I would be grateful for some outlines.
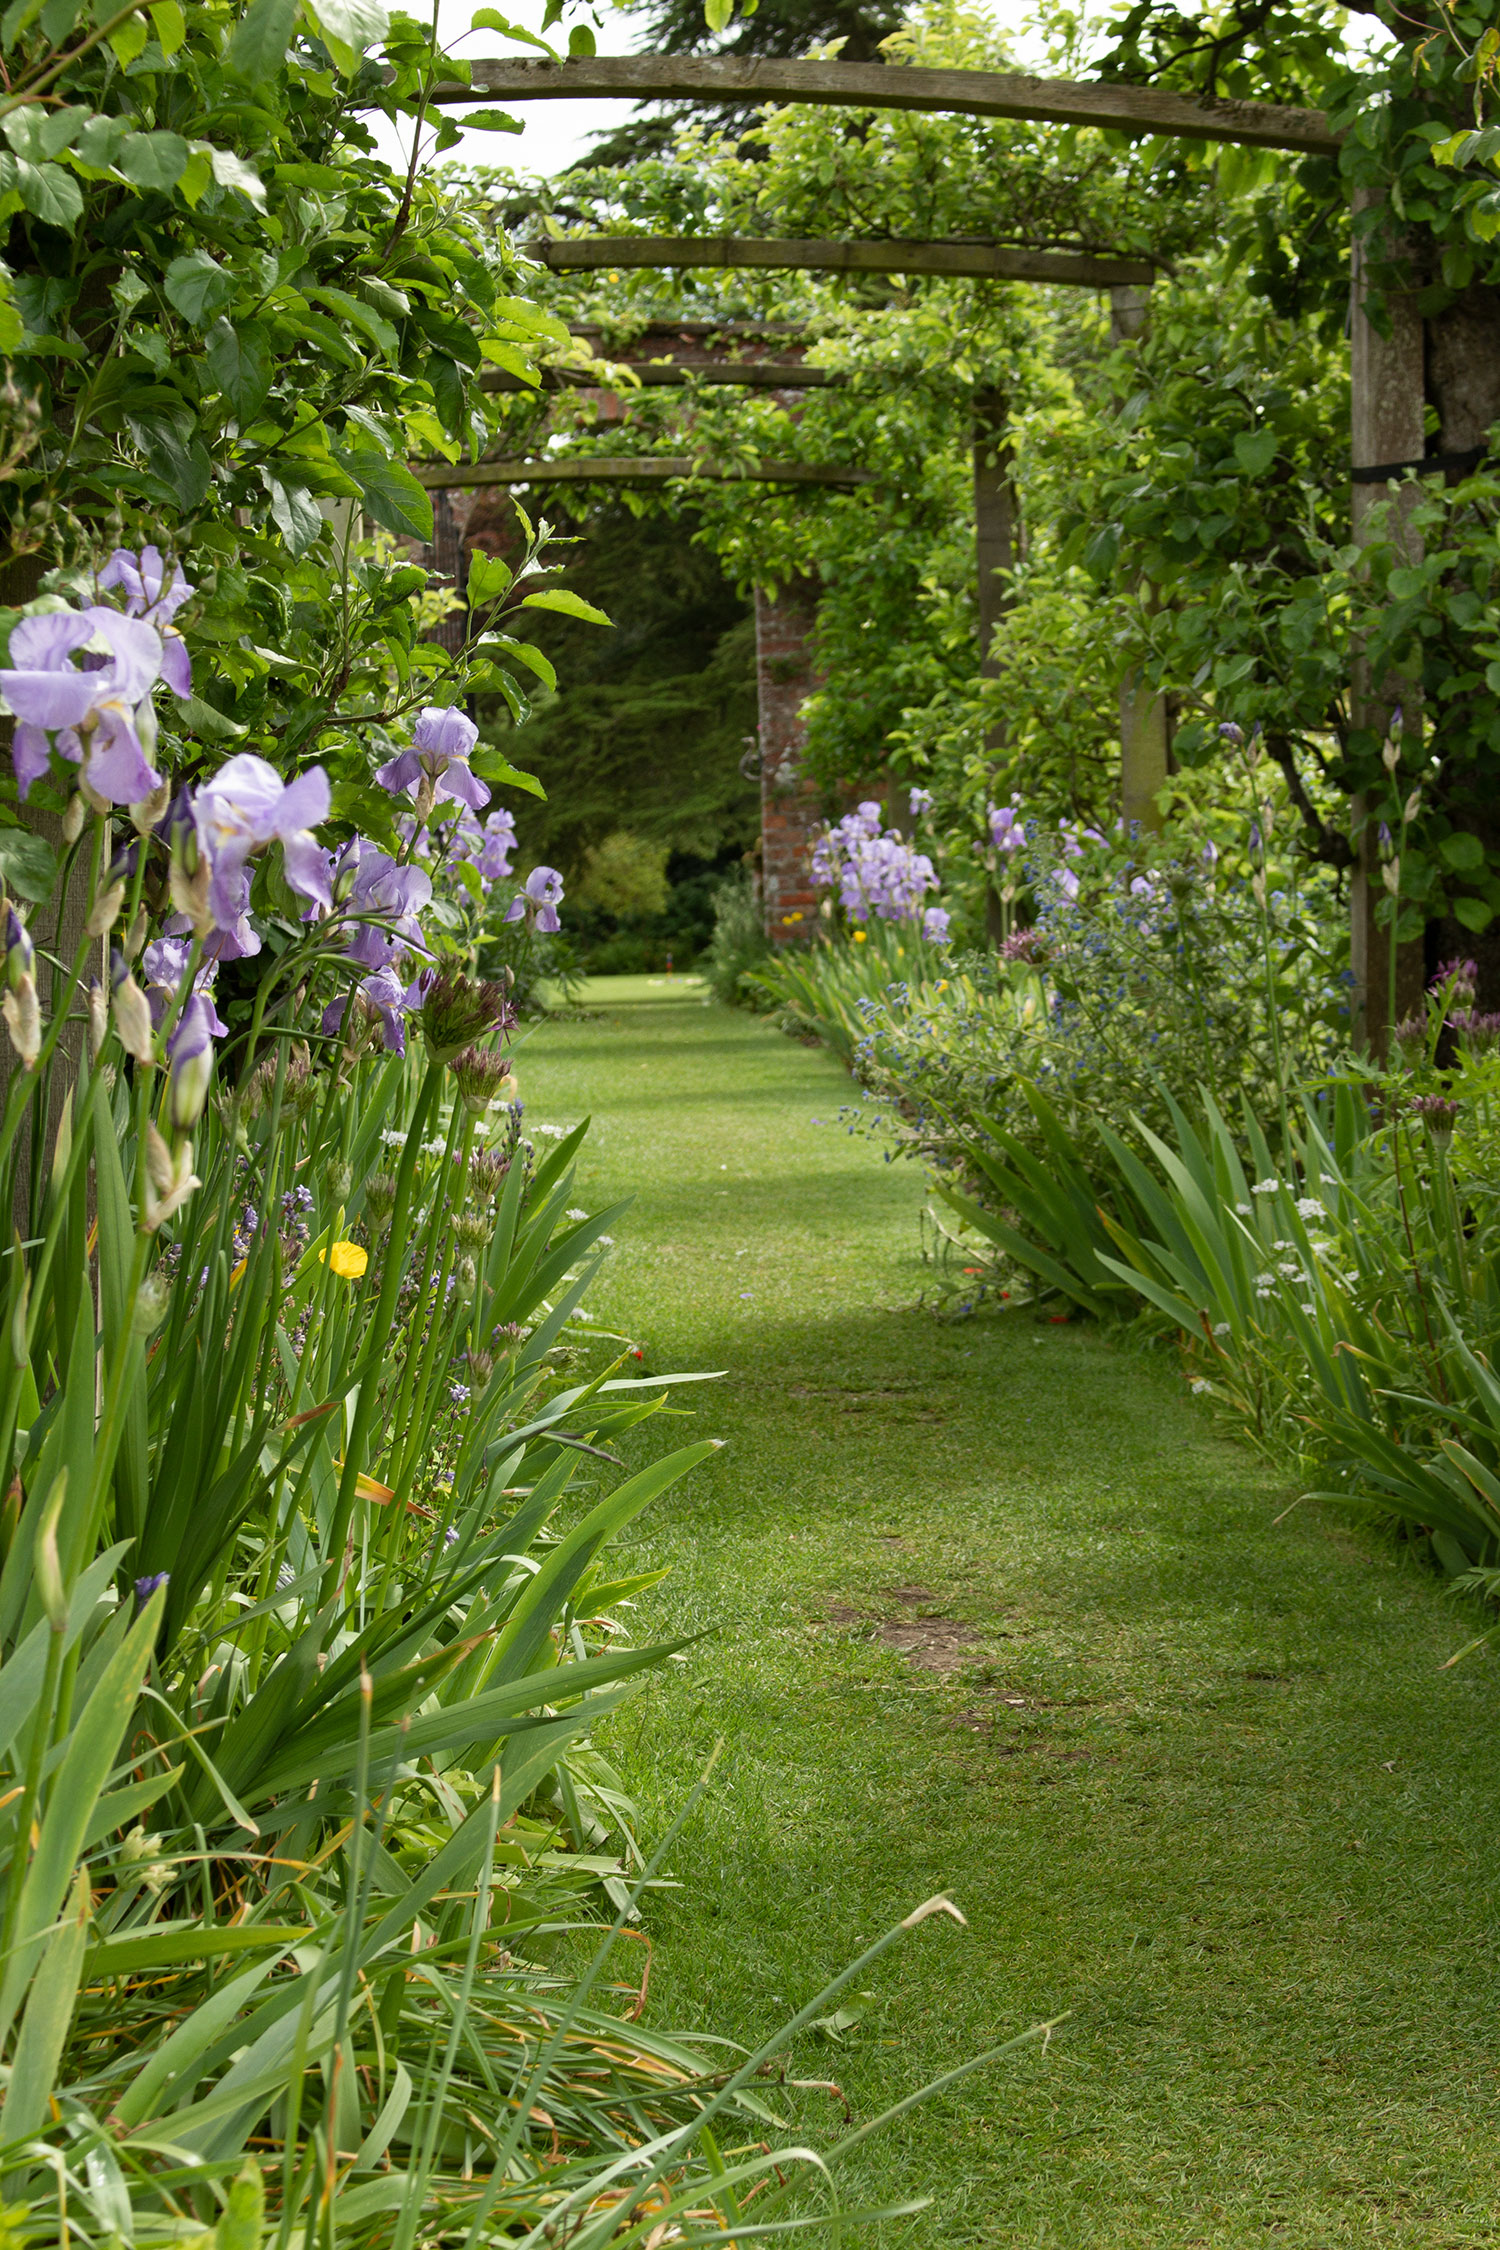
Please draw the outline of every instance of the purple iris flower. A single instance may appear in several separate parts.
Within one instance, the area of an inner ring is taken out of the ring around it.
[[[146,995],[151,1011],[153,1025],[159,1027],[181,988],[192,951],[191,936],[185,933],[162,936],[147,946],[142,956]],[[209,1011],[209,1029],[214,1037],[226,1037],[228,1028],[219,1018],[214,1007],[210,988],[217,971],[218,957],[201,960],[194,981],[193,1000],[201,999]]]
[[[823,833],[814,846],[811,869],[815,884],[827,888],[836,886],[847,918],[861,924],[873,913],[886,920],[914,919],[921,912],[923,896],[939,884],[930,858],[911,847],[895,829],[881,831],[879,804],[869,800]]]
[[[993,843],[998,850],[1008,855],[1021,848],[1026,843],[1026,832],[1019,818],[1019,805],[1008,804],[1000,807],[990,807],[987,817]]]
[[[170,581],[161,551],[151,543],[137,553],[121,548],[114,551],[97,579],[101,591],[123,586],[126,593],[125,613],[132,617],[144,617],[154,625],[168,624],[194,591],[178,564],[173,564]]]
[[[945,944],[948,940],[951,916],[948,910],[934,906],[926,908],[923,915],[923,936],[936,944]]]
[[[202,1113],[213,1069],[213,1037],[225,1031],[209,998],[201,992],[188,997],[167,1046],[169,1110],[173,1126],[179,1133],[191,1130]]]
[[[391,794],[420,795],[424,782],[431,784],[428,806],[436,799],[454,798],[478,812],[490,802],[490,789],[472,773],[468,760],[478,738],[478,727],[456,706],[423,708],[413,731],[413,747],[378,769],[375,779]]]
[[[154,627],[105,606],[59,612],[20,619],[9,636],[12,668],[0,671],[0,693],[17,720],[11,752],[21,798],[48,769],[52,735],[60,755],[83,766],[83,780],[97,797],[116,804],[138,804],[160,785],[141,741],[140,727],[154,728],[148,697],[161,673],[162,642]],[[79,667],[71,659],[86,649],[92,652]],[[93,653],[101,641],[109,654]]]
[[[143,1609],[157,1590],[169,1582],[169,1573],[162,1571],[136,1579],[134,1589],[138,1611]]]
[[[481,846],[473,862],[482,882],[487,885],[510,876],[512,869],[511,855],[516,847],[516,832],[514,818],[508,810],[499,809],[489,815],[483,825]]]
[[[248,753],[230,759],[197,794],[193,807],[198,844],[211,870],[207,902],[215,927],[244,952],[258,952],[260,943],[248,926],[249,857],[275,840],[282,842],[286,877],[292,888],[330,911],[333,903],[327,858],[310,830],[327,816],[331,797],[324,769],[316,766],[286,785],[266,761]],[[220,957],[234,957],[222,947],[217,948]],[[255,941],[245,944],[247,932]]]
[[[920,787],[914,787],[910,790],[909,801],[909,812],[913,820],[931,810],[934,801],[932,792]]]
[[[529,913],[533,916],[535,929],[545,934],[556,933],[561,927],[556,910],[564,895],[562,875],[556,870],[542,865],[533,870],[527,878],[522,892],[513,899],[504,918],[507,923],[517,921]]]
[[[432,900],[432,880],[424,869],[402,865],[364,839],[355,838],[337,857],[333,879],[355,925],[350,931],[344,948],[348,957],[374,973],[398,962],[409,949],[426,953],[417,912]],[[350,863],[355,867],[351,886],[344,888]]]
[[[393,966],[385,966],[363,980],[358,988],[358,996],[381,1021],[384,1044],[388,1052],[404,1056],[406,1049],[404,1019],[421,1000],[419,984],[404,985]],[[320,1023],[324,1033],[331,1036],[342,1030],[348,996],[341,995],[325,1009]]]
[[[191,668],[186,645],[171,620],[195,590],[186,579],[179,563],[171,566],[171,578],[159,549],[151,543],[137,553],[116,548],[97,579],[100,589],[124,588],[126,616],[143,619],[157,629],[162,638],[161,676],[176,695],[183,698],[191,692]]]
[[[1075,901],[1079,892],[1079,879],[1071,869],[1061,868],[1054,871],[1053,879],[1061,895],[1069,902]]]

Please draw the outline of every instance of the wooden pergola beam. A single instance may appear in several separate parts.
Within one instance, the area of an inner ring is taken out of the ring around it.
[[[624,358],[613,364],[627,368],[643,388],[681,386],[695,380],[706,384],[778,390],[822,387],[843,382],[842,374],[820,368],[762,362],[747,362],[718,365],[694,359],[678,362],[635,362]],[[540,388],[545,393],[579,388],[608,389],[614,387],[598,371],[565,367],[543,367]],[[504,370],[490,369],[481,376],[481,388],[488,392],[534,394],[537,387]],[[620,396],[627,396],[634,385],[617,385]]]
[[[740,268],[963,277],[1060,284],[1095,289],[1151,285],[1157,270],[1150,260],[1008,246],[989,242],[737,238],[717,236],[598,236],[535,240],[524,245],[525,254],[555,271],[593,271],[623,268]]]
[[[731,470],[698,463],[689,457],[647,456],[575,456],[546,459],[497,459],[458,464],[430,463],[413,465],[413,476],[430,491],[547,484],[660,483],[683,480],[738,481],[844,489],[876,483],[874,472],[857,468],[793,462],[763,462]]]
[[[642,101],[668,99],[736,105],[776,102],[940,112],[1079,125],[1335,156],[1340,144],[1324,113],[1292,106],[1188,96],[1156,87],[1043,78],[1034,75],[831,61],[653,55],[537,60],[483,57],[472,62],[470,84],[442,83],[429,98],[446,105],[492,100],[618,98]]]

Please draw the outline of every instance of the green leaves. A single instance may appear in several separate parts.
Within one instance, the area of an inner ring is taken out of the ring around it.
[[[611,621],[606,613],[573,592],[559,588],[548,588],[526,595],[521,605],[524,608],[547,610],[570,616],[590,623],[609,626]]]
[[[1248,433],[1237,434],[1233,441],[1234,457],[1241,471],[1248,477],[1263,477],[1269,469],[1278,452],[1278,436],[1274,429],[1267,428]]]
[[[284,483],[268,471],[263,471],[263,478],[269,496],[271,517],[292,555],[297,558],[311,550],[321,536],[324,526],[324,519],[313,497],[301,486]]]
[[[315,0],[304,0],[340,70],[350,75],[357,68],[366,49],[385,37],[391,13],[381,0]]]
[[[235,414],[243,421],[251,420],[265,401],[274,378],[269,333],[264,324],[255,321],[233,322],[220,316],[209,329],[204,346],[206,360],[214,378]]]
[[[40,902],[52,897],[57,879],[57,862],[52,848],[43,837],[17,827],[0,827],[0,878],[8,890],[27,901]]]
[[[83,213],[82,191],[73,175],[58,163],[35,163],[6,151],[0,154],[0,194],[13,191],[24,209],[46,224],[71,234]]]
[[[234,275],[217,262],[205,248],[199,248],[173,260],[166,269],[163,286],[168,302],[195,328],[206,329],[235,297],[237,284]]]
[[[124,142],[116,159],[116,169],[128,183],[148,191],[167,192],[182,178],[189,159],[189,144],[178,134],[167,130],[131,134]],[[180,310],[187,310],[172,293],[169,274],[168,295]],[[189,314],[199,324],[197,314]]]
[[[432,539],[432,498],[403,465],[369,448],[333,447],[333,457],[358,488],[365,513],[385,530],[427,542]]]
[[[229,72],[256,85],[279,71],[291,41],[297,13],[298,0],[252,0],[233,32],[226,60]]]

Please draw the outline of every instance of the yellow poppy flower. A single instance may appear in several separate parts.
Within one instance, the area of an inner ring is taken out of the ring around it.
[[[326,1261],[337,1276],[349,1280],[363,1278],[368,1266],[368,1253],[364,1248],[346,1239],[333,1244],[329,1250],[319,1252],[320,1263]]]
[[[853,933],[854,942],[859,943],[863,943],[867,942],[867,933],[861,929],[856,929]]]

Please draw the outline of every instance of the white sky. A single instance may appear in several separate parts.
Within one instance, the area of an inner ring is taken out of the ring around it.
[[[441,161],[505,166],[544,174],[557,172],[587,153],[588,137],[623,122],[635,112],[631,101],[543,101],[511,104],[498,100],[493,104],[524,120],[524,133],[470,132]],[[439,31],[446,51],[468,58],[501,54],[518,58],[537,51],[504,40],[493,31],[472,32],[467,28],[479,0],[438,0]],[[641,20],[626,15],[600,0],[596,35],[600,54],[627,54],[645,43]],[[539,32],[545,0],[502,0],[500,12],[527,29]],[[378,145],[391,163],[406,166],[410,148],[382,118],[376,125]],[[990,0],[989,13],[1016,31],[1030,12],[1030,0]],[[566,22],[547,35],[560,52],[566,51]],[[570,20],[590,20],[586,11],[573,7],[569,11]],[[453,111],[454,122],[461,122],[463,110]]]

